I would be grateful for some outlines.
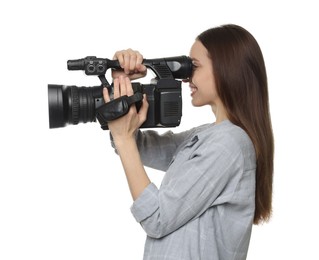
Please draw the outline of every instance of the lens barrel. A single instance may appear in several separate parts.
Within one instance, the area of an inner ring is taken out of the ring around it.
[[[49,117],[49,128],[56,128],[63,127],[69,124],[75,125],[79,123],[83,123],[92,122],[96,120],[95,110],[97,100],[103,100],[100,98],[102,95],[102,91],[101,87],[84,87],[70,86],[48,84],[48,89]]]
[[[48,87],[48,94],[49,114],[49,127],[52,128],[64,127],[66,124],[64,109],[65,106],[63,100],[63,89],[62,91],[63,86],[59,85],[53,85],[49,84]]]

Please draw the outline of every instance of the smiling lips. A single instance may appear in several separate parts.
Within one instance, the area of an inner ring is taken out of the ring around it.
[[[191,91],[191,96],[193,96],[196,92],[198,90],[196,86],[195,85],[191,83],[189,86]]]

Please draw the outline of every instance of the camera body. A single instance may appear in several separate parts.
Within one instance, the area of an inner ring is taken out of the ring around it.
[[[170,79],[159,79],[156,83],[152,84],[144,85],[140,85],[135,88],[133,84],[133,90],[137,89],[141,93],[146,94],[149,105],[147,116],[146,120],[141,127],[143,128],[166,127],[175,127],[179,125],[181,121],[182,113],[182,102],[181,81]],[[137,103],[137,107],[139,110],[140,103]]]
[[[105,111],[111,119],[114,113],[114,119],[126,113],[122,112],[124,106],[121,98],[110,108],[109,103],[104,103],[103,94],[103,88],[107,86],[112,100],[113,84],[109,84],[105,77],[105,73],[109,68],[114,69],[121,69],[117,60],[113,60],[98,58],[94,56],[89,56],[85,58],[77,60],[69,60],[67,63],[69,70],[83,70],[86,75],[93,75],[98,76],[101,81],[101,86],[85,87],[70,86],[49,84],[48,89],[49,117],[49,127],[54,128],[63,127],[70,124],[75,125],[79,123],[95,122],[101,110]],[[170,127],[175,127],[180,124],[182,115],[182,104],[181,81],[176,79],[186,79],[192,76],[192,62],[190,58],[186,56],[177,56],[175,57],[156,59],[144,59],[143,63],[146,67],[151,69],[157,75],[150,84],[132,83],[134,94],[146,94],[149,107],[146,121],[143,123],[142,128]],[[138,110],[141,105],[141,100],[134,102]],[[107,124],[102,125],[100,117],[98,117],[103,129],[108,129]],[[113,110],[115,106],[116,111]]]

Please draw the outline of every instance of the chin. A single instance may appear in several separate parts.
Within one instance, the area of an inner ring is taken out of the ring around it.
[[[195,98],[192,98],[192,105],[195,107],[199,107],[203,106],[202,102],[199,102],[201,101]]]
[[[201,104],[197,102],[195,102],[197,101],[193,99],[191,102],[194,107],[199,107],[203,105]]]

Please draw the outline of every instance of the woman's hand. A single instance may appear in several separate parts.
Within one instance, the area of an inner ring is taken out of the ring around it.
[[[129,112],[125,115],[115,120],[107,123],[111,132],[116,146],[118,142],[124,142],[129,138],[135,137],[135,133],[145,121],[147,117],[148,103],[146,99],[146,95],[144,94],[142,105],[138,113],[136,107],[134,104],[130,107]],[[121,75],[119,78],[115,78],[113,83],[114,85],[114,99],[125,95],[130,96],[134,94],[131,82],[129,78],[125,76]],[[109,94],[106,88],[103,90],[103,94],[105,102],[109,102],[110,100]]]
[[[114,55],[113,59],[118,60],[123,71],[119,70],[112,70],[112,75],[113,79],[124,75],[128,77],[132,80],[140,78],[146,76],[147,72],[147,68],[142,64],[143,62],[143,56],[137,51],[130,49],[126,49],[128,50],[117,51]]]
[[[146,100],[146,95],[144,94],[142,105],[138,113],[135,104],[131,105],[129,112],[125,115],[115,120],[108,122],[108,127],[111,132],[117,152],[120,157],[133,200],[136,200],[145,189],[151,182],[147,175],[140,157],[135,138],[135,132],[143,123],[146,120],[148,107],[148,103]],[[118,98],[125,95],[130,96],[134,94],[130,79],[126,76],[121,75],[119,78],[115,78],[113,83],[114,87],[114,99]],[[109,92],[105,87],[103,90],[103,94],[105,102],[110,102]]]

